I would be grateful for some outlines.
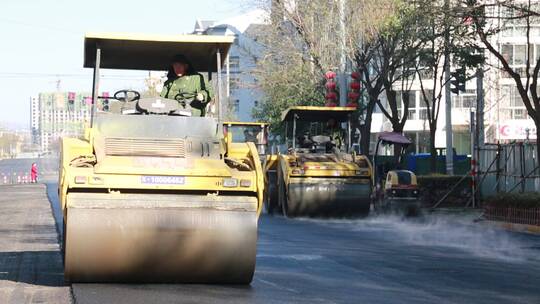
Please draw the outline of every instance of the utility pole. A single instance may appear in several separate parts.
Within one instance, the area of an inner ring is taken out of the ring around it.
[[[345,4],[346,0],[339,0],[340,28],[340,69],[338,77],[339,81],[339,106],[345,106],[347,102],[346,98],[347,92],[346,62],[345,45],[346,45],[345,22]]]
[[[477,100],[476,115],[477,137],[477,147],[483,147],[485,139],[484,138],[484,92],[483,87],[484,75],[483,66],[477,67],[476,75],[477,79],[476,80]]]
[[[476,207],[477,180],[477,172],[478,172],[477,168],[478,160],[475,156],[475,150],[477,135],[476,131],[478,130],[475,123],[475,114],[471,109],[470,116],[470,123],[471,145],[471,177],[472,181],[471,182],[471,194],[472,208]]]
[[[477,69],[476,74],[477,78],[476,81],[477,101],[476,112],[476,116],[475,145],[476,150],[471,151],[471,156],[476,154],[475,161],[476,176],[472,176],[477,180],[473,182],[475,182],[477,195],[473,194],[473,208],[475,208],[475,201],[477,204],[480,202],[481,190],[480,178],[479,177],[481,173],[480,167],[481,161],[481,150],[484,146],[484,100],[483,81],[484,76],[483,65],[480,65]],[[483,55],[483,51],[481,54]]]
[[[452,126],[451,113],[452,107],[450,85],[450,55],[449,46],[450,42],[448,22],[448,17],[445,17],[445,58],[444,62],[445,94],[445,114],[446,120],[445,124],[446,134],[446,173],[449,175],[453,175],[453,154],[452,131]],[[449,9],[449,0],[445,0],[445,10],[448,11]]]

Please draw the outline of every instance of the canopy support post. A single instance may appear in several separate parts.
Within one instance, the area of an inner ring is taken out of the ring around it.
[[[221,70],[221,54],[220,49],[218,46],[216,54],[217,70],[217,102],[216,109],[218,112],[218,122],[220,126],[222,122],[222,91]]]
[[[293,128],[292,133],[293,131],[292,138],[292,145],[293,151],[297,151],[295,150],[296,146],[295,144],[296,138],[296,121],[297,117],[295,113],[293,116]]]
[[[100,67],[101,55],[101,50],[99,46],[97,46],[96,49],[96,55],[94,69],[93,82],[92,101],[90,119],[90,127],[93,127],[95,113],[97,104],[99,88]]]

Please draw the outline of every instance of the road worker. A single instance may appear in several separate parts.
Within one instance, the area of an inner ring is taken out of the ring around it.
[[[178,100],[183,106],[190,105],[192,112],[192,116],[205,116],[206,112],[206,107],[208,104],[214,97],[212,88],[201,74],[196,71],[190,61],[183,54],[178,54],[173,57],[168,71],[167,78],[160,96],[166,98]]]

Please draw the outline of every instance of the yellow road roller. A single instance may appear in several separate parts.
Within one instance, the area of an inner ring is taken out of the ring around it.
[[[401,169],[402,159],[406,149],[412,142],[402,134],[397,132],[380,132],[373,158],[374,174],[374,200],[373,204],[376,211],[380,213],[395,213],[407,216],[415,216],[420,214],[421,208],[421,201],[419,197],[419,189],[416,176],[414,172],[407,170]],[[399,153],[392,157],[396,163],[392,165],[387,163],[379,163],[378,156],[380,144],[384,146],[396,146],[395,152]]]
[[[90,124],[83,138],[62,138],[61,145],[59,192],[64,221],[63,248],[66,282],[166,282],[250,284],[255,268],[258,218],[261,212],[264,187],[264,176],[256,145],[252,142],[234,143],[225,141],[219,103],[221,95],[221,69],[234,37],[195,35],[155,36],[131,34],[86,34],[84,47],[85,53],[84,66],[95,69]],[[167,69],[171,58],[179,52],[190,59],[197,70],[207,72],[207,77],[217,76],[217,95],[214,115],[203,117],[191,116],[190,100],[181,101],[157,97],[142,98],[138,91],[120,90],[112,97],[99,95],[100,69],[151,70],[162,71]]]
[[[367,216],[370,210],[370,205],[372,168],[369,159],[365,156],[354,153],[351,148],[351,118],[356,108],[347,107],[293,106],[282,112],[282,121],[285,131],[285,153],[268,156],[264,165],[267,183],[267,198],[265,202],[265,208],[269,214],[277,211],[288,217],[348,217]]]

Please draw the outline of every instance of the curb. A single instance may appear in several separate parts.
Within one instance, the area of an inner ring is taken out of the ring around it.
[[[497,221],[484,220],[480,222],[486,225],[495,226],[495,227],[514,232],[525,233],[537,235],[540,235],[540,226],[533,225],[521,224],[507,222]]]

